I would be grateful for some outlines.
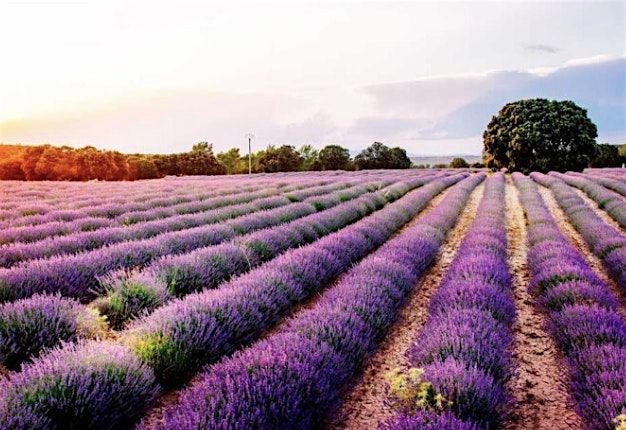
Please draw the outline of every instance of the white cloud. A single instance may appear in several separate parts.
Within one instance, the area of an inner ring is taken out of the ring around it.
[[[554,54],[561,50],[560,49],[560,48],[545,44],[530,44],[525,46],[525,50],[530,52],[537,53],[543,53]]]
[[[416,121],[413,125],[413,139],[406,147],[432,148],[436,146],[446,148],[458,145],[460,139],[473,139],[481,134],[489,120],[505,103],[524,98],[570,99],[587,109],[591,118],[598,126],[601,138],[608,136],[613,143],[626,142],[626,57],[599,56],[573,61],[539,73],[535,70],[525,71],[494,71],[481,74],[470,74],[432,77],[413,81],[366,87],[362,90],[375,99],[375,105],[380,108],[379,115],[357,119],[354,123],[358,130],[364,119],[375,125],[379,122],[389,125],[397,124],[396,131],[407,124],[406,118],[419,118],[422,124],[432,124],[421,128]],[[395,136],[390,129],[390,137]]]
[[[268,144],[342,144],[353,150],[361,149],[375,140],[406,148],[411,153],[433,154],[478,153],[481,148],[480,136],[488,121],[505,103],[522,98],[539,97],[573,100],[587,109],[599,128],[600,140],[618,143],[626,142],[626,57],[597,57],[590,59],[571,61],[540,74],[535,71],[498,71],[419,78],[412,81],[385,83],[357,88],[314,88],[286,93],[239,93],[184,90],[165,90],[129,94],[123,101],[112,100],[103,104],[80,103],[79,108],[55,114],[0,123],[0,141],[10,142],[68,144],[75,146],[93,145],[130,152],[170,152],[187,150],[194,142],[205,140],[214,143],[217,151],[235,146],[244,148],[246,132],[255,132],[255,146],[260,149]]]

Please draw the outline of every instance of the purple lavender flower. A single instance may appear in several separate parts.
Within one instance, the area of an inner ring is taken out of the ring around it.
[[[70,342],[82,337],[91,337],[96,335],[104,329],[105,323],[95,312],[84,307],[76,300],[64,298],[58,296],[36,295],[30,298],[0,305],[0,363],[10,369],[17,370],[25,360],[34,358],[43,350],[57,345],[62,342]]]
[[[435,391],[442,394],[446,400],[452,402],[451,410],[458,419],[476,422],[480,427],[493,428],[505,418],[507,409],[511,402],[510,397],[503,386],[495,381],[492,377],[480,370],[477,366],[465,363],[449,358],[444,361],[438,361],[424,367],[424,379],[432,383]]]
[[[424,411],[419,411],[410,415],[401,414],[387,421],[380,426],[380,430],[478,430],[479,428],[475,423],[462,421],[457,418],[451,412],[440,414]]]
[[[0,387],[0,428],[23,429],[36,428],[112,429],[130,425],[157,396],[158,390],[152,372],[123,347],[105,342],[89,342],[72,345],[62,349],[54,350],[35,363],[26,365],[22,372],[14,375]]]

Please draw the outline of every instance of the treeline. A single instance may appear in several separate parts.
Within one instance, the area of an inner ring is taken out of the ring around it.
[[[223,164],[228,174],[247,173],[251,164],[252,173],[265,173],[292,171],[348,170],[381,169],[403,169],[411,167],[411,161],[408,157],[405,150],[398,147],[390,148],[379,142],[375,142],[352,159],[349,150],[338,145],[330,145],[318,150],[309,145],[305,145],[298,149],[289,145],[285,145],[278,147],[270,146],[266,149],[253,153],[249,161],[248,154],[241,155],[238,148],[234,148],[217,155],[218,160]]]
[[[0,160],[0,179],[11,180],[47,180],[70,181],[104,180],[109,181],[147,179],[163,177],[167,175],[212,175],[225,173],[224,166],[218,162],[212,151],[211,144],[199,143],[186,153],[159,155],[137,154],[125,154],[115,151],[102,151],[90,146],[78,149],[65,146],[59,147],[48,145],[33,146],[22,149],[18,157],[7,157],[6,161]]]
[[[451,159],[450,163],[423,164],[419,164],[414,167],[419,169],[440,168],[472,168],[474,169],[483,168],[486,166],[481,162],[476,162],[469,164],[465,159],[458,157]]]
[[[596,153],[595,158],[591,161],[590,166],[594,168],[613,167],[620,167],[624,164],[626,164],[626,144],[619,146],[605,143],[596,145]]]
[[[46,145],[23,147],[12,147],[6,146],[0,164],[0,180],[48,180],[71,181],[103,180],[110,181],[160,178],[166,176],[235,174],[248,172],[248,156],[240,154],[239,149],[235,148],[215,155],[211,144],[202,142],[193,146],[191,152],[161,155],[153,154],[125,154],[115,151],[102,151],[90,146],[78,149],[65,146],[61,147]],[[266,149],[253,153],[251,157],[252,173],[273,172],[330,170],[399,169],[412,167],[405,150],[397,147],[390,148],[379,142],[375,142],[352,159],[347,149],[337,145],[329,145],[318,151],[308,144],[296,150],[293,146],[270,146]],[[13,150],[13,156],[6,155],[8,150]]]

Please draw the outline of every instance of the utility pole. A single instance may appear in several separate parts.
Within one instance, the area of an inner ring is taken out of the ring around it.
[[[254,134],[252,133],[248,133],[246,136],[248,140],[248,147],[249,151],[248,155],[249,167],[249,174],[253,173],[252,172],[251,155],[251,142],[254,137]]]

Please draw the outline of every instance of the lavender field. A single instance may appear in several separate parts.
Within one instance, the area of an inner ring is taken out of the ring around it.
[[[0,429],[456,429],[626,429],[626,169],[587,169],[584,173],[508,174],[452,169],[435,170],[407,169],[184,177],[128,182],[0,182]]]

